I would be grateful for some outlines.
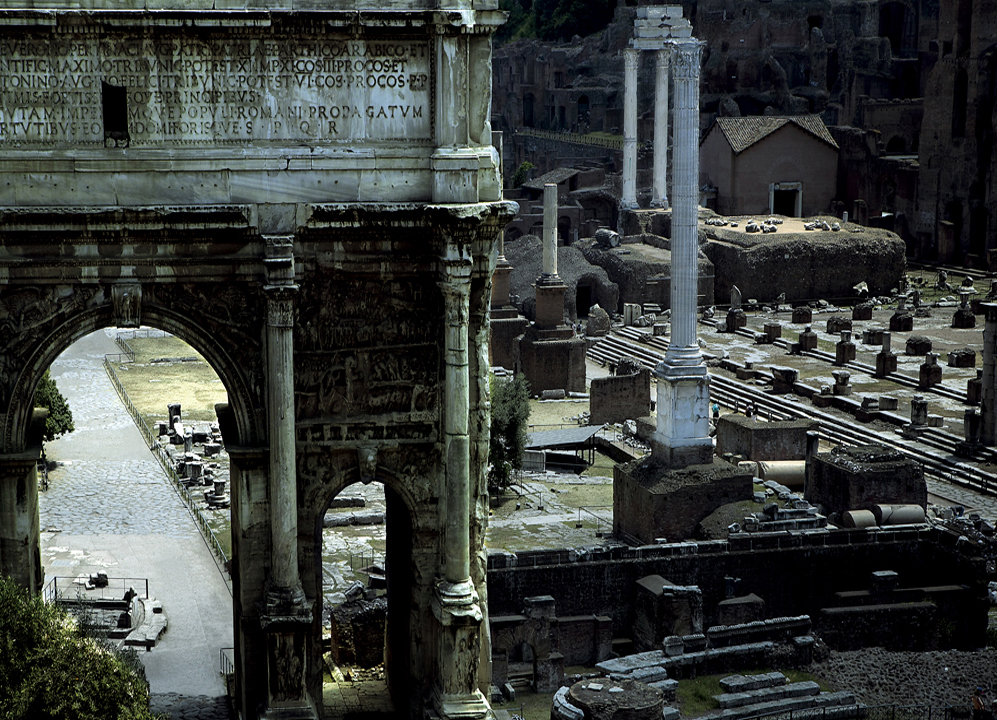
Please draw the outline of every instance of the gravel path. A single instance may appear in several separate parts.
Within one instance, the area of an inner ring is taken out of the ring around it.
[[[831,651],[828,659],[809,668],[810,672],[837,688],[854,692],[860,700],[868,705],[892,704],[940,707],[951,705],[965,706],[969,704],[972,690],[980,684],[993,694],[997,681],[997,649],[990,648],[973,652],[947,651],[915,652],[894,652],[876,648],[866,650],[843,652]]]

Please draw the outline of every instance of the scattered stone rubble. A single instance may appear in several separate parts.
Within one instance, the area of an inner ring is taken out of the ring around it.
[[[168,444],[174,468],[182,483],[188,487],[196,485],[208,486],[212,489],[204,491],[204,498],[209,508],[229,508],[230,498],[227,488],[227,480],[219,475],[222,468],[219,462],[206,462],[205,457],[218,458],[222,454],[223,446],[220,430],[217,424],[184,425],[181,414],[181,403],[168,403],[168,422],[157,422],[157,433],[161,442],[165,440]],[[173,449],[183,446],[183,451],[178,453]],[[195,446],[200,446],[201,452],[195,451]]]

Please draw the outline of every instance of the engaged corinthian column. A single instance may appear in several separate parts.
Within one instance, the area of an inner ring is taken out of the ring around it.
[[[654,437],[654,453],[672,467],[712,462],[712,442],[709,436],[709,380],[696,335],[698,279],[698,228],[699,72],[702,43],[695,40],[673,41],[672,61],[675,85],[672,202],[671,335],[666,357],[654,370],[658,381],[657,425]]]
[[[634,209],[638,208],[636,192],[637,140],[637,75],[639,51],[633,48],[627,48],[623,50],[625,67],[624,88],[624,154],[622,207],[628,209]]]
[[[669,78],[670,52],[667,47],[656,52],[656,85],[655,96],[653,194],[651,205],[655,207],[667,208],[669,204],[666,185],[667,171],[669,93]]]

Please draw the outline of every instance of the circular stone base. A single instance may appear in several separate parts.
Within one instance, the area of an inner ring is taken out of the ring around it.
[[[664,701],[662,692],[643,683],[631,680],[616,681],[602,678],[575,683],[569,690],[569,701],[584,712],[586,720],[657,720],[661,718]]]

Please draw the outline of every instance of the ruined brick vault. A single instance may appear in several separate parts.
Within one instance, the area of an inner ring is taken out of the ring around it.
[[[102,327],[158,326],[185,339],[212,362],[230,396],[218,413],[232,464],[232,516],[237,705],[241,718],[321,716],[321,519],[337,492],[356,481],[384,483],[388,507],[389,631],[386,649],[389,686],[397,708],[414,716],[486,717],[489,667],[483,549],[486,496],[488,311],[497,233],[516,209],[503,201],[489,123],[492,34],[502,19],[495,0],[267,1],[259,11],[217,0],[149,0],[132,11],[85,9],[70,0],[7,0],[0,12],[0,404],[0,571],[37,592],[42,584],[35,465],[41,446],[30,430],[33,390],[49,364],[74,341]]]

